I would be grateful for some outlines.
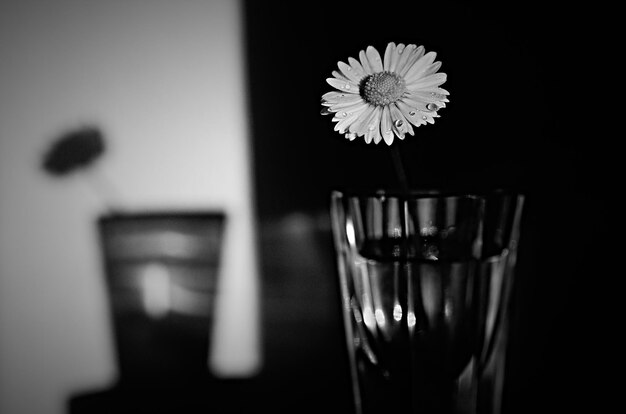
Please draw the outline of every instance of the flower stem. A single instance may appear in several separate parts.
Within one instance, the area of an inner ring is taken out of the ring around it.
[[[390,148],[394,167],[400,186],[402,192],[407,195],[409,194],[410,188],[407,177],[406,172],[399,149],[398,145],[392,145]]]

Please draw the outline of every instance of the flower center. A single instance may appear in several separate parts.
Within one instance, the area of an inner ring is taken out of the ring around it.
[[[365,78],[362,83],[360,93],[363,99],[370,104],[376,106],[385,106],[395,102],[400,99],[405,91],[405,83],[404,79],[395,73],[386,71],[376,73]]]

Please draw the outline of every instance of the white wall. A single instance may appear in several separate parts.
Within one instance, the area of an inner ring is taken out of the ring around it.
[[[70,392],[109,385],[117,376],[93,219],[103,211],[103,201],[91,192],[86,180],[78,174],[59,181],[46,176],[39,168],[41,153],[55,135],[88,122],[100,126],[108,140],[110,150],[95,167],[94,173],[106,175],[120,192],[115,206],[131,209],[153,208],[226,208],[229,218],[223,272],[225,283],[218,311],[232,319],[218,323],[213,369],[225,376],[245,376],[257,370],[260,363],[258,322],[257,271],[249,174],[248,119],[246,111],[240,5],[238,1],[200,0],[39,0],[0,1],[0,413],[5,414],[61,414]]]

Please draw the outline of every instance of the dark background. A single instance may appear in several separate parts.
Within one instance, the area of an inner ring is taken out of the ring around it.
[[[583,91],[592,88],[588,70],[593,58],[580,39],[587,36],[570,16],[571,8],[552,10],[539,2],[518,2],[503,6],[495,2],[479,2],[469,7],[463,2],[439,1],[385,2],[374,7],[367,7],[360,2],[309,2],[301,3],[248,1],[247,6],[248,62],[251,99],[258,208],[261,216],[279,215],[292,210],[325,209],[329,188],[347,185],[387,185],[396,182],[385,143],[367,146],[362,139],[350,142],[334,131],[330,117],[320,116],[322,94],[333,89],[326,82],[339,60],[346,61],[371,44],[382,54],[388,42],[423,45],[444,63],[440,71],[448,73],[448,81],[442,86],[451,92],[449,105],[441,111],[435,126],[423,126],[416,129],[416,135],[400,143],[413,186],[445,186],[482,182],[486,185],[520,186],[528,190],[551,185],[563,186],[585,178],[586,171],[578,171],[588,143],[572,136],[571,121],[578,126],[591,122],[593,96],[588,103]],[[578,102],[576,112],[570,113],[565,108],[574,97]]]
[[[320,115],[320,95],[333,89],[324,81],[341,61],[372,45],[382,54],[388,42],[424,45],[427,51],[435,51],[449,80],[442,86],[450,92],[450,102],[433,125],[416,128],[416,134],[399,143],[412,186],[456,187],[461,186],[508,187],[523,190],[527,196],[519,254],[506,406],[510,413],[562,412],[584,409],[599,413],[613,395],[605,370],[611,363],[607,315],[611,314],[605,292],[610,271],[608,235],[612,219],[604,192],[615,177],[608,136],[601,132],[603,103],[610,93],[602,85],[604,59],[596,42],[596,7],[561,7],[545,2],[386,1],[372,4],[357,2],[308,2],[246,1],[247,52],[257,209],[261,224],[261,256],[264,272],[267,369],[275,368],[273,352],[283,353],[282,361],[292,360],[302,375],[294,374],[286,367],[277,371],[307,385],[323,399],[349,392],[341,373],[342,355],[334,335],[340,334],[340,321],[334,319],[335,290],[332,253],[321,246],[332,244],[324,223],[330,189],[348,186],[382,186],[396,183],[387,145],[364,145],[362,137],[350,142],[334,131],[331,118]],[[297,249],[298,241],[292,238],[293,217],[316,217],[310,223],[319,243],[324,263],[284,265],[285,257],[296,257],[283,248]],[[279,333],[299,340],[281,342]],[[297,395],[297,391],[287,388],[283,395]]]

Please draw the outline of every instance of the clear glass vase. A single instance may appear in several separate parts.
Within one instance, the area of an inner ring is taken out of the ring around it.
[[[500,191],[485,193],[447,193],[436,191],[394,192],[378,191],[334,191],[331,196],[332,227],[337,259],[345,331],[349,357],[356,413],[365,414],[393,412],[400,414],[462,413],[475,414],[500,413],[505,369],[505,356],[509,325],[508,314],[524,196],[517,193]]]

